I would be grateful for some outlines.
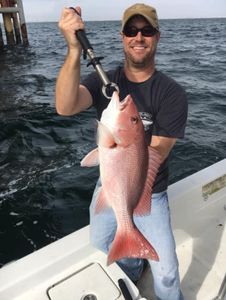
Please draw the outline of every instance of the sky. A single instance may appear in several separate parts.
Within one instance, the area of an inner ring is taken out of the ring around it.
[[[82,9],[82,16],[84,21],[111,20],[120,20],[124,10],[132,4],[136,3],[136,0],[116,0],[112,1],[106,0],[80,0],[76,1],[68,0],[22,0],[23,4],[26,22],[58,21],[60,17],[62,9],[65,7],[76,6],[80,6]],[[203,18],[226,17],[226,0],[150,0],[138,0],[137,2],[141,2],[156,7],[159,19],[186,18]]]

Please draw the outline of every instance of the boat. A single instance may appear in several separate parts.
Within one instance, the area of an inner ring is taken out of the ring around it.
[[[117,300],[128,300],[155,299],[152,287],[151,272],[145,272],[137,285],[133,284],[116,263],[106,266],[106,255],[93,247],[89,241],[89,225],[81,229],[14,262],[8,264],[0,269],[0,300],[7,300]],[[171,212],[173,229],[176,241],[182,290],[186,300],[226,300],[226,231],[225,227],[226,219],[226,158],[169,186],[169,200]]]

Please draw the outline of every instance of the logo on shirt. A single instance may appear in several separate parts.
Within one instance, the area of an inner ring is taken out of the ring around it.
[[[153,125],[153,121],[152,114],[145,112],[139,112],[140,116],[144,126],[144,130],[147,131],[149,131],[150,130],[152,125]]]

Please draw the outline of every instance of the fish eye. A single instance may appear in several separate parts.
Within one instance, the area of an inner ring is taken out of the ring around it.
[[[137,116],[133,116],[132,118],[131,116],[131,121],[133,124],[137,124],[138,122],[138,117]]]

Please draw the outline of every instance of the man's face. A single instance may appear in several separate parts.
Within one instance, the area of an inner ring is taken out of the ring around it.
[[[133,37],[129,37],[122,33],[122,36],[126,61],[128,65],[137,68],[142,68],[147,66],[154,62],[154,57],[159,39],[160,35],[158,31],[152,36],[144,36],[140,31]],[[125,27],[142,29],[140,28],[149,27],[151,26],[144,17],[140,16],[135,16],[128,21]]]

